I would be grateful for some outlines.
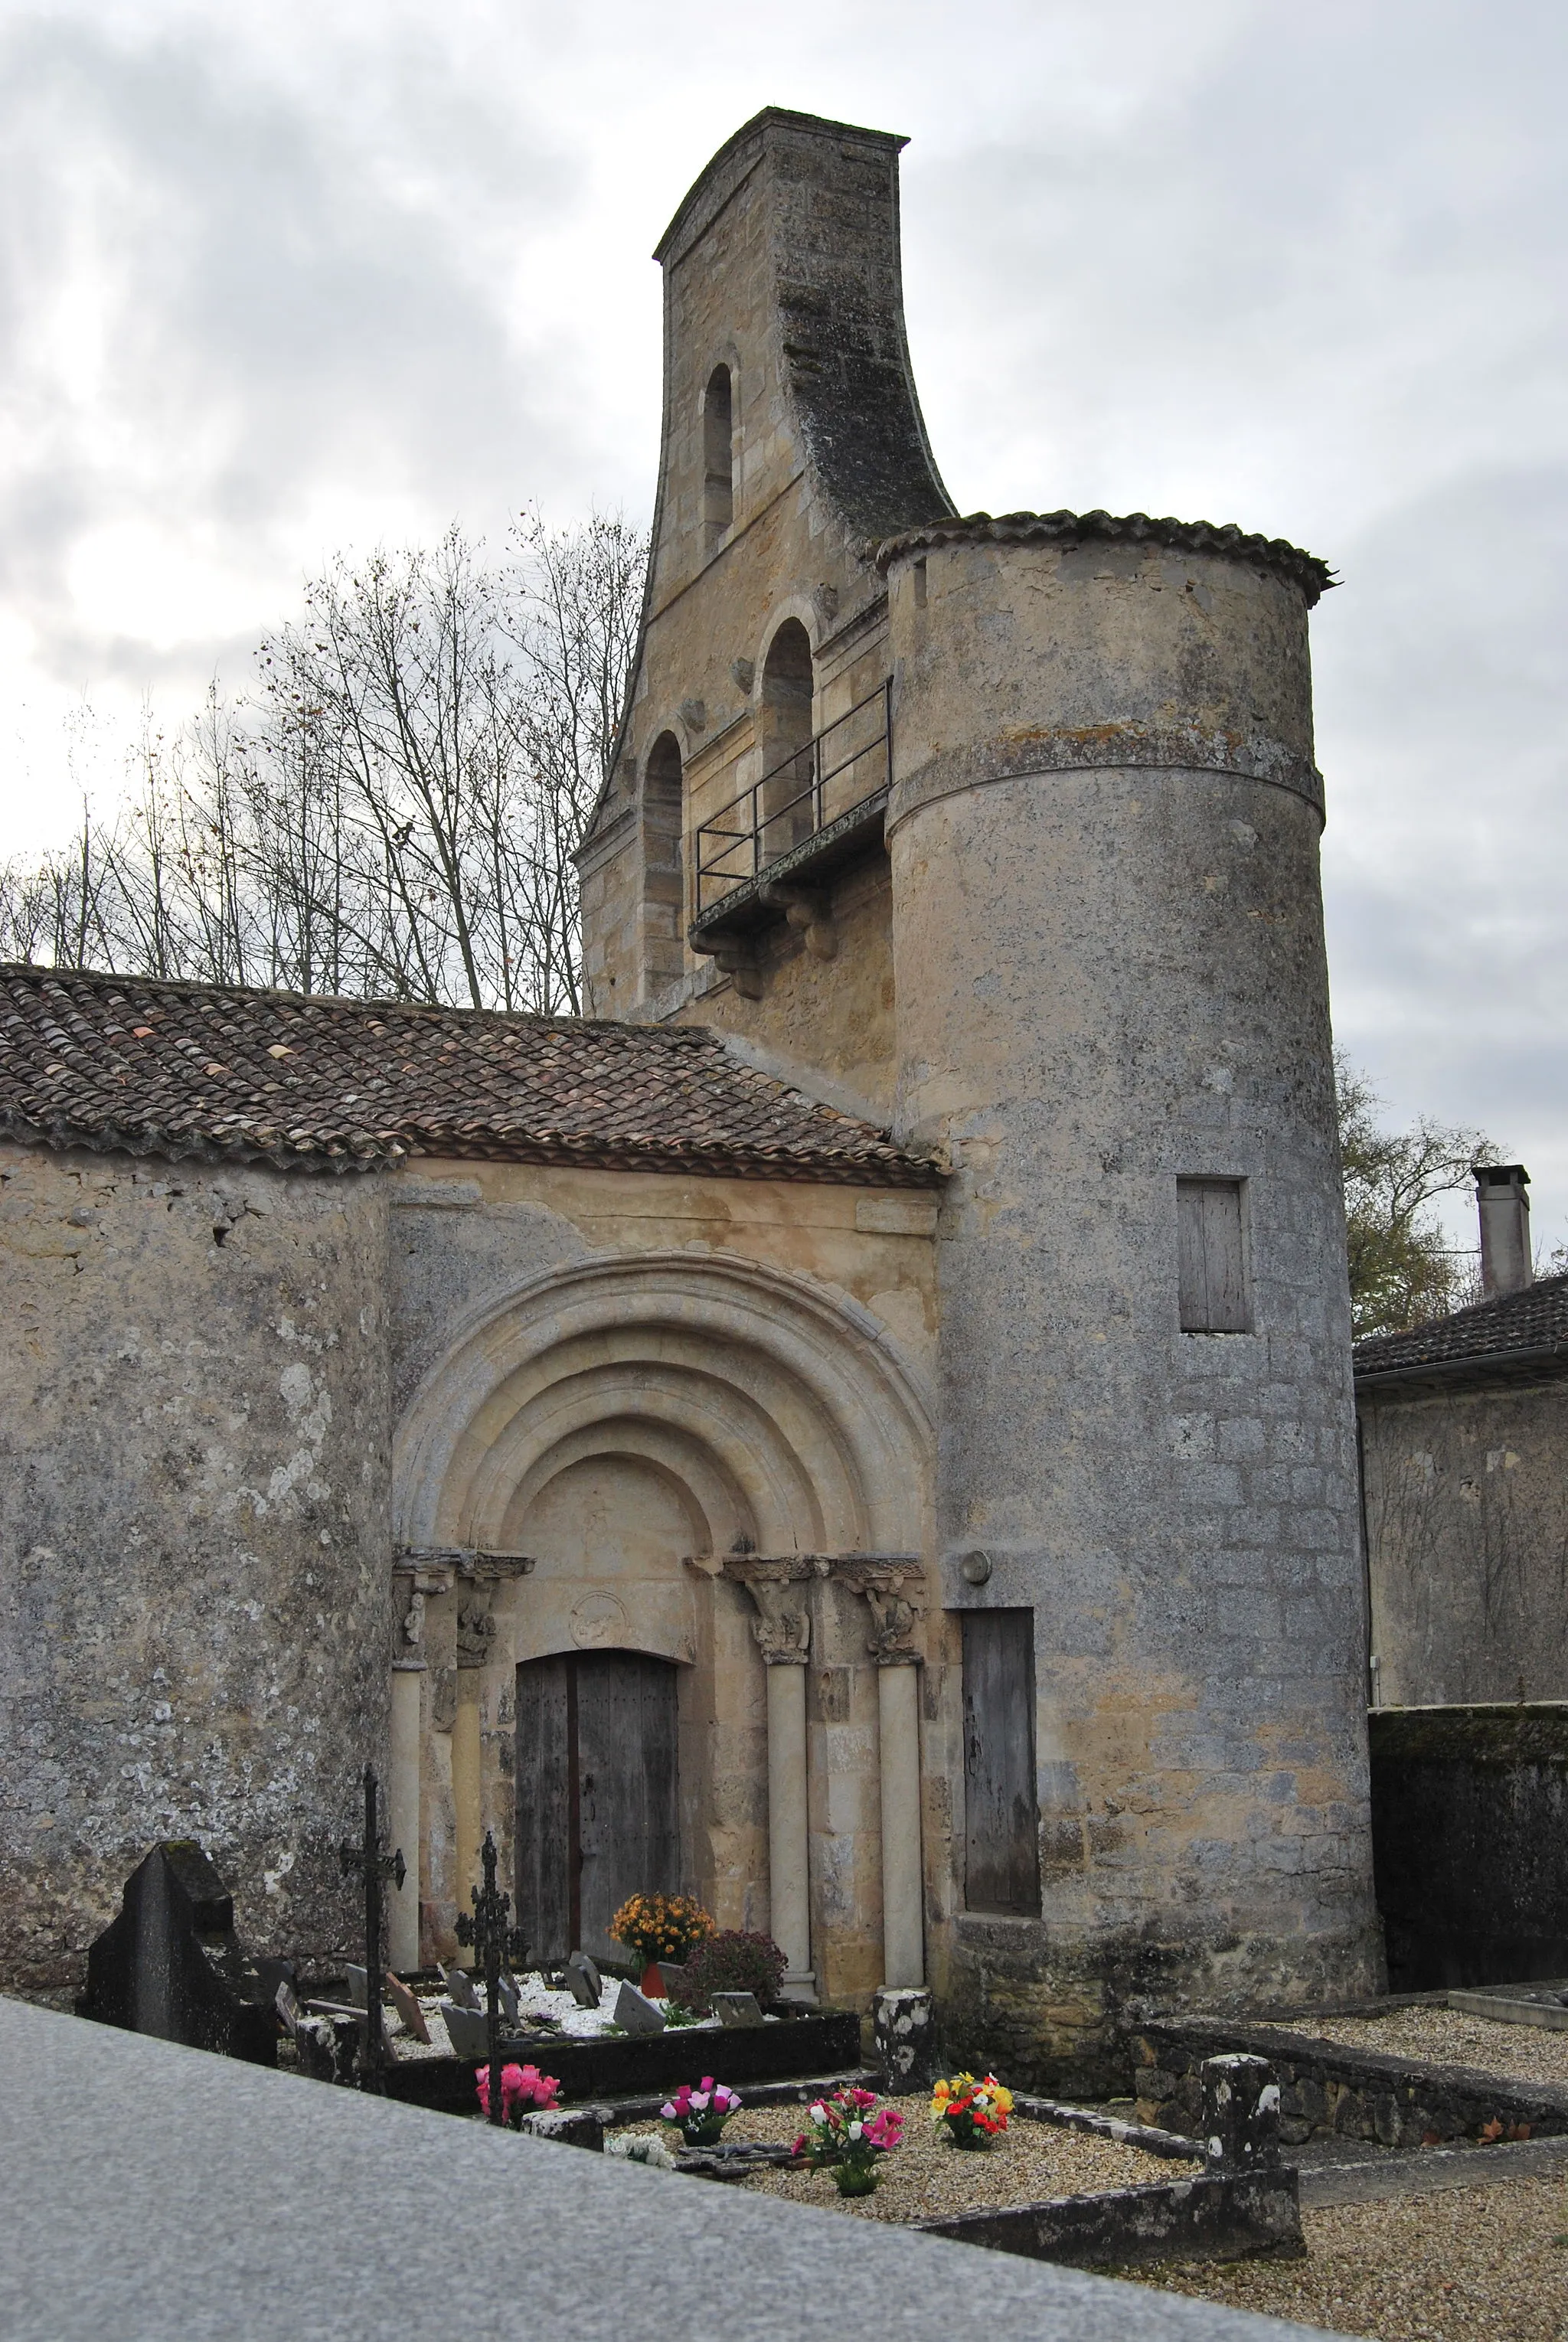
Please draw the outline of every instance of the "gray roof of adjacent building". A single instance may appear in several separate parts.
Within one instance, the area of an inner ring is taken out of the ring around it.
[[[1445,1379],[1454,1376],[1517,1377],[1534,1372],[1568,1372],[1568,1272],[1541,1279],[1513,1293],[1489,1299],[1406,1332],[1366,1338],[1353,1352],[1357,1388],[1386,1384]]]
[[[930,1186],[938,1176],[930,1164],[894,1146],[884,1130],[804,1094],[778,1073],[746,1063],[710,1027],[657,1026],[298,994],[29,966],[0,965],[0,1136],[26,1144],[333,1171],[389,1167],[422,1156],[882,1186]]]

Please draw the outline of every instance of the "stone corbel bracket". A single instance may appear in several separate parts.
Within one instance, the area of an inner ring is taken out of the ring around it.
[[[832,960],[837,953],[837,936],[828,896],[823,890],[772,881],[760,887],[761,899],[771,907],[784,911],[789,927],[802,933],[807,952],[821,961]]]
[[[739,997],[758,1001],[764,995],[764,979],[752,941],[744,936],[724,934],[695,943],[694,947],[711,956],[719,972],[729,976]]]

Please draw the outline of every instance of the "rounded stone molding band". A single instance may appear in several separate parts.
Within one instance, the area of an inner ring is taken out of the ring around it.
[[[1239,742],[1234,735],[1163,730],[1128,723],[1035,733],[1014,750],[1006,743],[978,750],[971,746],[934,757],[916,772],[894,781],[884,831],[889,839],[902,823],[929,805],[953,796],[1002,783],[1089,771],[1168,771],[1190,774],[1194,779],[1233,778],[1284,789],[1310,805],[1321,826],[1325,823],[1324,784],[1319,769],[1263,735]]]
[[[685,1490],[695,1531],[708,1530],[718,1551],[741,1529],[773,1549],[922,1550],[932,1434],[927,1395],[881,1322],[848,1296],[736,1256],[657,1252],[594,1256],[554,1268],[482,1304],[463,1318],[407,1409],[394,1441],[394,1506],[402,1545],[504,1545],[511,1521],[561,1467],[607,1448],[644,1448]]]

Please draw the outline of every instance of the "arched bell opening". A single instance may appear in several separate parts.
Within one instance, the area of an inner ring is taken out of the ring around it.
[[[816,826],[813,790],[814,666],[809,634],[800,619],[785,619],[772,638],[764,668],[760,718],[764,860],[773,859],[809,836]]]

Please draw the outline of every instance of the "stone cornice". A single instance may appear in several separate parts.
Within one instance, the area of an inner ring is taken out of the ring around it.
[[[897,561],[956,544],[1016,545],[1054,543],[1069,545],[1088,541],[1144,544],[1238,559],[1270,570],[1301,588],[1310,607],[1337,583],[1326,563],[1285,541],[1244,532],[1237,525],[1152,517],[1140,512],[1119,517],[1099,509],[1081,515],[1064,510],[1049,514],[1020,512],[996,516],[982,512],[951,520],[937,520],[888,537],[874,549],[874,565],[884,576]]]

